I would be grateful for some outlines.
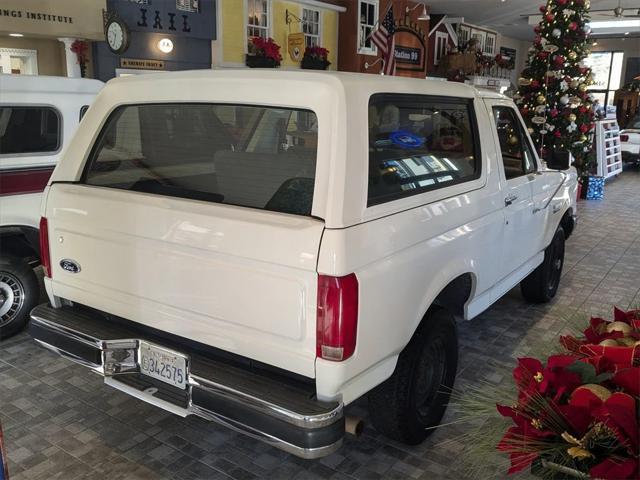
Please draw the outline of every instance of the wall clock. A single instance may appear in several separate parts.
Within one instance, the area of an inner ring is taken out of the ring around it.
[[[129,45],[130,37],[130,32],[125,22],[121,19],[117,17],[113,17],[107,21],[105,32],[107,44],[111,51],[116,54],[120,54],[126,51]]]

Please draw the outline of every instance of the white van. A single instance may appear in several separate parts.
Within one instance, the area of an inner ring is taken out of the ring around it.
[[[29,312],[39,298],[38,284],[32,268],[39,263],[38,233],[41,195],[63,150],[76,130],[80,120],[104,84],[97,80],[42,76],[0,75],[0,340],[20,330],[27,321]]]

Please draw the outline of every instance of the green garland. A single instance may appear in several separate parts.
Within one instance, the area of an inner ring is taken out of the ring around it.
[[[592,71],[581,63],[589,54],[592,43],[589,39],[589,0],[548,0],[546,6],[541,6],[542,20],[535,28],[536,38],[533,45],[529,50],[527,64],[519,79],[519,88],[514,97],[535,144],[542,153],[555,150],[569,150],[575,158],[575,165],[580,174],[585,174],[589,166],[587,153],[592,150],[592,132],[595,126],[593,105],[594,101],[593,95],[588,92],[588,86],[593,83]]]

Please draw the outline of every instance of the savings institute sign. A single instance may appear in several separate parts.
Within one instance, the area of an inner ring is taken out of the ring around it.
[[[96,40],[103,39],[102,12],[105,7],[105,0],[58,0],[54,1],[48,0],[2,0],[0,4],[0,33],[21,33],[25,35],[49,36],[54,37],[75,37]]]

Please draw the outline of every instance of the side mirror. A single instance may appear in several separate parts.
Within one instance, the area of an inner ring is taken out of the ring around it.
[[[551,154],[547,159],[547,168],[555,170],[568,170],[571,165],[571,156],[569,151],[559,150],[554,150]]]

